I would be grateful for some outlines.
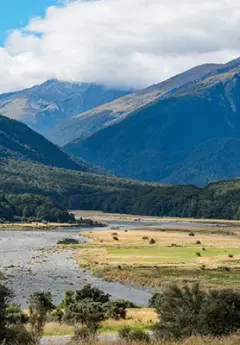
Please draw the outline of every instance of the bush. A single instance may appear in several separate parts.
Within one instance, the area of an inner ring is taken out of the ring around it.
[[[139,306],[138,306],[132,302],[128,300],[119,300],[117,301],[122,303],[121,304],[125,306],[126,309],[137,308],[139,308]]]
[[[130,338],[131,328],[129,326],[125,326],[121,328],[118,333],[120,339],[128,340]]]
[[[9,345],[13,344],[18,345],[32,345],[36,344],[34,337],[31,335],[23,325],[14,325],[9,328],[7,333],[6,342],[3,342],[4,345]]]
[[[156,293],[150,298],[149,303],[149,307],[151,308],[155,308],[159,310],[161,306],[162,300],[162,294],[158,293]]]
[[[144,237],[143,235],[142,240],[149,240],[149,237],[145,236]]]
[[[103,304],[109,302],[110,298],[110,295],[105,293],[99,289],[95,287],[93,287],[89,284],[88,284],[85,286],[80,290],[76,291],[75,296],[75,301],[77,302],[81,301],[85,299],[89,299],[93,301],[98,302]]]
[[[119,330],[118,334],[121,340],[122,339],[128,341],[137,342],[135,343],[143,342],[147,343],[150,342],[150,338],[149,334],[141,330],[132,330],[130,327],[126,326],[124,327],[123,327]]]
[[[149,243],[151,245],[156,243],[156,242],[152,237]]]
[[[187,337],[198,334],[200,335],[219,336],[226,335],[240,330],[240,293],[229,290],[205,292],[201,290],[198,284],[194,284],[191,288],[187,286],[183,287],[182,289],[175,285],[169,287],[163,294],[161,306],[157,306],[156,308],[160,318],[160,322],[157,326],[156,336],[163,338],[180,338]]]
[[[120,301],[114,301],[106,303],[105,306],[104,305],[106,313],[105,311],[106,318],[111,318],[115,320],[125,319],[127,314],[127,309],[125,303]]]
[[[6,310],[6,316],[7,324],[10,325],[12,324],[17,325],[22,325],[27,323],[29,319],[29,317],[24,313],[23,312],[20,306],[18,305],[12,304],[14,305],[9,305]]]
[[[88,341],[91,337],[92,335],[88,328],[85,326],[81,327],[75,327],[74,334],[73,338],[72,336],[72,340],[73,342],[82,341]]]
[[[57,308],[48,315],[47,320],[49,322],[56,322],[61,323],[64,315],[63,311],[59,308]]]
[[[78,323],[87,328],[91,334],[95,334],[97,331],[99,327],[101,322],[105,320],[106,317],[104,308],[102,304],[88,299],[83,300],[75,303],[68,306],[65,312],[64,319],[64,321],[72,325],[74,325]]]
[[[196,235],[192,232],[190,232],[189,235],[190,237],[194,237]]]
[[[79,241],[75,239],[69,238],[65,238],[63,239],[58,241],[57,244],[60,245],[74,245],[79,244]]]
[[[117,236],[113,236],[113,238],[115,241],[119,241],[119,238]]]

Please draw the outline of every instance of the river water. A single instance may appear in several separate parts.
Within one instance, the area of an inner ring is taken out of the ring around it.
[[[132,286],[126,286],[116,283],[107,282],[102,279],[94,277],[90,271],[79,268],[73,258],[73,251],[65,251],[57,252],[52,251],[46,252],[46,249],[50,249],[55,247],[59,239],[66,238],[73,238],[85,242],[84,231],[90,229],[74,228],[59,228],[58,230],[52,231],[0,231],[0,270],[6,278],[7,285],[12,289],[15,295],[14,301],[24,308],[28,305],[28,298],[31,293],[37,291],[50,291],[53,296],[54,303],[58,304],[64,298],[64,291],[79,289],[88,283],[98,287],[105,292],[111,295],[113,299],[127,299],[141,306],[146,306],[151,296],[151,291],[140,287]],[[128,229],[147,228],[151,227],[162,228],[168,226],[180,226],[179,222],[175,223],[170,223],[142,221],[117,221],[111,220],[106,229]],[[183,225],[188,225],[195,226],[194,223],[184,223]],[[92,231],[102,230],[102,228],[93,228]],[[200,224],[195,225],[200,226]]]

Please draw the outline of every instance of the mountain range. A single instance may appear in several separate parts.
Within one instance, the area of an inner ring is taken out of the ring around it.
[[[62,145],[63,149],[16,121],[9,122],[6,117],[0,117],[0,156],[25,159],[40,163],[70,169],[95,172],[108,171],[117,176],[148,181],[155,181],[170,184],[191,184],[203,186],[211,182],[240,176],[240,161],[239,157],[240,141],[240,58],[225,64],[207,64],[199,66],[143,90],[133,93],[116,89],[110,89],[100,85],[92,84],[60,82],[54,79],[26,90],[0,95],[0,111],[3,115],[23,121],[58,145]],[[100,166],[103,170],[95,167]]]
[[[210,182],[222,179],[228,179],[240,176],[240,58],[225,65],[214,65],[200,66],[195,69],[196,73],[192,70],[163,83],[141,92],[150,99],[151,90],[164,89],[156,98],[138,109],[133,107],[132,111],[115,122],[85,138],[81,136],[66,145],[65,149],[76,155],[105,168],[120,176],[148,181],[159,181],[174,184],[186,184],[205,185]],[[130,97],[134,99],[140,97],[138,92],[137,96],[131,95],[93,110],[88,114],[94,118],[99,116],[99,109],[103,112]],[[171,85],[175,79],[175,87],[163,88],[167,85]],[[183,76],[188,76],[187,80]]]
[[[81,160],[76,160],[46,139],[23,124],[15,120],[0,116],[0,181],[1,191],[10,197],[14,194],[14,200],[27,200],[36,199],[35,196],[46,196],[50,198],[53,204],[65,209],[75,209],[98,210],[116,213],[126,213],[159,216],[240,219],[239,205],[240,189],[240,180],[234,180],[209,185],[203,188],[192,186],[165,185],[157,183],[148,183],[135,180],[117,178],[110,175],[102,174],[89,164]],[[1,212],[4,205],[0,205]],[[25,198],[22,194],[28,194]]]
[[[44,83],[25,90],[0,95],[0,114],[24,122],[33,129],[44,135],[50,139],[55,136],[55,131],[58,131],[58,127],[63,122],[67,121],[73,116],[91,109],[97,106],[111,101],[129,93],[130,92],[112,88],[108,88],[102,85],[87,83],[73,83],[60,81],[53,79]]]

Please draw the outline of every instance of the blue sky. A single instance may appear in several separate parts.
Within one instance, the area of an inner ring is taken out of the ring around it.
[[[10,30],[21,27],[26,25],[31,17],[38,16],[43,16],[45,12],[46,8],[52,5],[57,5],[55,4],[59,2],[56,0],[0,0],[0,46],[2,45],[9,31]]]

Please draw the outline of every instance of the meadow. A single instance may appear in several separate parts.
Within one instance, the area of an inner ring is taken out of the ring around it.
[[[130,230],[109,230],[83,233],[93,241],[91,243],[75,246],[75,257],[80,266],[91,269],[96,275],[110,281],[117,281],[129,284],[135,284],[157,288],[163,287],[173,282],[182,284],[200,281],[202,286],[208,288],[234,287],[239,288],[240,284],[240,226],[223,224],[216,226],[202,226],[196,227],[180,225],[178,228]]]

